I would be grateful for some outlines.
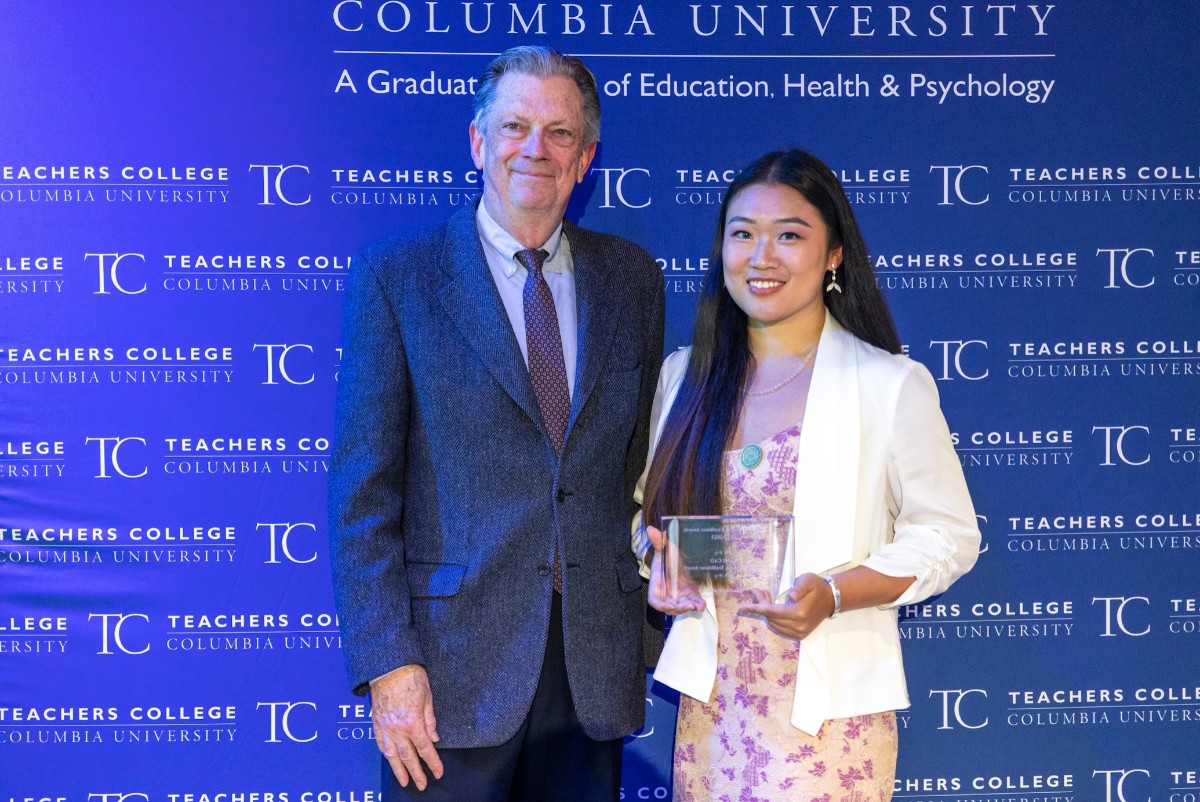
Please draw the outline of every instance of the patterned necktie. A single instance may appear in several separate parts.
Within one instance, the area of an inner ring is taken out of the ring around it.
[[[552,293],[542,273],[542,266],[549,254],[543,250],[522,250],[514,256],[529,271],[523,289],[523,305],[525,320],[529,374],[546,429],[557,453],[561,452],[569,415],[570,401],[560,331]]]
[[[549,254],[543,250],[521,250],[514,257],[529,271],[523,289],[523,300],[529,373],[543,421],[557,454],[561,452],[569,414],[570,402],[560,330],[551,291],[542,273],[542,266]],[[556,538],[552,567],[552,580],[555,591],[562,593],[562,547]]]

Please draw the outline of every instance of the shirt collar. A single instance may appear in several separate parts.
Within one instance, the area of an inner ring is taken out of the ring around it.
[[[477,208],[476,219],[483,243],[500,257],[499,261],[506,276],[510,277],[519,269],[523,270],[513,256],[526,248],[495,221],[487,211],[485,203],[481,201]],[[564,260],[556,258],[562,241],[562,226],[561,221],[547,241],[539,247],[549,255],[542,269],[554,272],[565,272]]]

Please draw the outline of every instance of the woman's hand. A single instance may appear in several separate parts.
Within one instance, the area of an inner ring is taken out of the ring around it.
[[[802,640],[813,632],[819,624],[831,616],[834,610],[834,600],[832,591],[827,582],[816,574],[808,573],[798,577],[782,603],[773,603],[767,591],[753,589],[754,603],[740,605],[739,611],[744,614],[763,616],[769,628],[787,638]]]
[[[648,595],[648,603],[655,609],[667,614],[672,615],[705,609],[705,601],[693,586],[684,584],[681,577],[679,592],[676,596],[670,596],[666,572],[666,559],[678,560],[678,551],[666,549],[666,537],[662,531],[652,526],[647,526],[647,532],[653,548]],[[668,551],[668,556],[663,555]]]

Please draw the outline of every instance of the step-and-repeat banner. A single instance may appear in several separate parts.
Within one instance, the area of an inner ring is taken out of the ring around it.
[[[912,707],[902,711],[897,800],[949,802],[1194,802],[1200,795],[1200,589],[1196,573],[1200,529],[1200,16],[1193,2],[917,2],[728,3],[355,0],[57,3],[11,0],[0,6],[0,789],[4,802],[374,802],[379,770],[367,703],[348,692],[331,594],[324,504],[339,356],[340,305],[352,254],[370,239],[440,221],[480,195],[466,136],[477,75],[492,55],[514,44],[540,43],[581,55],[596,73],[603,100],[603,143],[569,216],[643,244],[660,263],[669,296],[667,349],[685,344],[723,190],[736,169],[767,150],[801,145],[840,173],[910,355],[932,370],[978,510],[985,546],[977,569],[944,596],[902,611]],[[648,725],[628,741],[624,798],[667,799],[675,701],[663,688],[648,688]]]

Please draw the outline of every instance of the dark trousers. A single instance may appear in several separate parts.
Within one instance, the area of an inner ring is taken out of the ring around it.
[[[594,741],[583,734],[571,698],[565,666],[561,597],[554,593],[547,645],[541,673],[531,709],[517,733],[506,743],[496,747],[438,750],[445,769],[442,779],[436,780],[426,771],[430,783],[422,793],[411,783],[402,789],[385,759],[382,763],[383,802],[414,800],[479,802],[616,802],[620,792],[622,740]]]

